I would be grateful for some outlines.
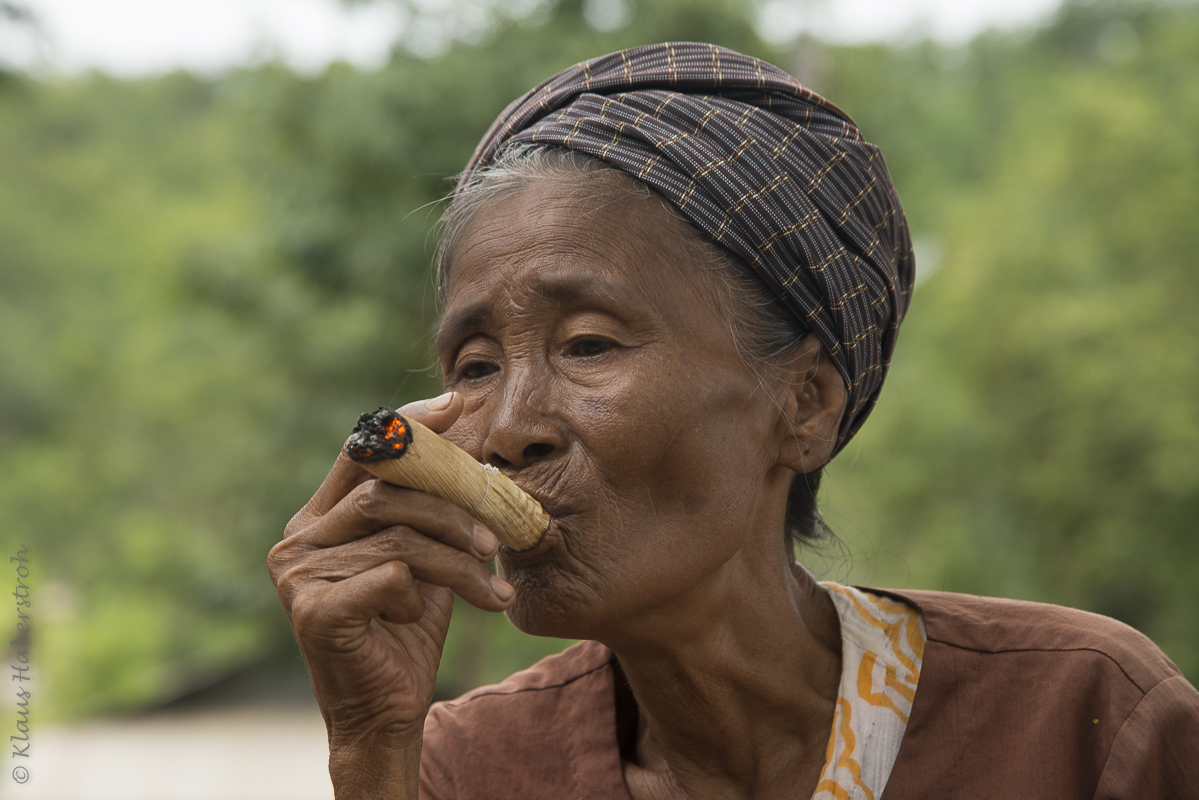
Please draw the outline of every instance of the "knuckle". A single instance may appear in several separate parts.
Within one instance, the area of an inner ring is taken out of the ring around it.
[[[301,594],[296,596],[289,608],[290,623],[298,639],[302,638],[306,633],[319,626],[319,620],[324,612],[322,603],[318,602],[313,598],[305,594]]]
[[[491,572],[477,559],[472,555],[462,550],[455,549],[450,552],[450,557],[455,568],[460,570],[464,573],[474,575],[491,575]]]
[[[376,479],[365,482],[354,489],[352,495],[353,509],[357,515],[369,521],[374,522],[380,520],[386,504],[387,489],[385,483]]]
[[[490,591],[489,583],[491,576],[490,571],[473,557],[461,551],[457,551],[449,556],[449,571],[457,587],[481,587]]]
[[[412,529],[406,526],[394,526],[380,531],[370,539],[370,546],[374,554],[381,556],[388,555],[400,561],[406,561],[411,558],[415,549],[414,540],[418,534]]]
[[[288,567],[291,560],[290,555],[292,548],[288,540],[284,540],[273,546],[269,552],[267,558],[268,571],[273,582],[278,588],[280,581],[280,576]]]
[[[301,596],[304,583],[303,571],[298,565],[280,572],[275,583],[281,601],[285,608],[291,611],[296,606],[297,598]]]
[[[284,529],[284,539],[289,538],[296,535],[306,528],[309,522],[308,515],[305,508],[300,510],[289,520]]]
[[[390,561],[383,565],[386,580],[390,583],[399,587],[403,590],[407,590],[415,585],[415,580],[408,566],[402,562],[398,561]]]

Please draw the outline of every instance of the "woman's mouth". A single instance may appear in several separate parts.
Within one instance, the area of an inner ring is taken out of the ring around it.
[[[501,542],[499,546],[499,553],[506,559],[512,561],[526,561],[542,555],[550,550],[560,540],[562,535],[559,526],[559,516],[552,516],[549,527],[539,543],[530,549],[518,551]]]

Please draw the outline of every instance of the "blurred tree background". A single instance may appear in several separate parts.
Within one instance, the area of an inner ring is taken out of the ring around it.
[[[1199,458],[1199,315],[1192,310],[1199,282],[1199,5],[1071,2],[1039,30],[984,35],[961,47],[926,42],[848,47],[807,40],[770,46],[755,34],[752,5],[731,0],[566,0],[518,5],[497,0],[414,14],[388,65],[371,73],[338,64],[311,78],[272,63],[206,79],[183,73],[145,79],[43,78],[0,71],[0,542],[34,548],[37,657],[54,715],[75,716],[151,705],[239,664],[270,657],[303,669],[265,570],[265,553],[322,478],[358,412],[384,403],[401,404],[439,391],[429,334],[437,310],[428,268],[438,204],[489,122],[512,99],[561,67],[622,47],[670,39],[709,40],[777,62],[849,111],[886,156],[917,239],[920,281],[883,400],[863,433],[827,471],[824,511],[845,546],[800,555],[826,577],[871,585],[942,589],[1049,601],[1114,615],[1151,635],[1193,680],[1199,675]],[[500,678],[564,644],[521,636],[504,619],[459,605],[438,692],[446,696]],[[19,4],[4,3],[0,24],[20,24]]]

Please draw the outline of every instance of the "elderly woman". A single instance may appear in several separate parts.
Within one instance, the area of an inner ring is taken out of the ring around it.
[[[914,267],[907,226],[882,158],[844,112],[768,64],[707,44],[667,44],[617,53],[569,68],[513,103],[486,134],[445,215],[439,261],[445,308],[436,340],[447,393],[402,410],[513,479],[543,504],[553,522],[539,547],[512,552],[464,511],[438,498],[378,482],[343,455],[271,555],[271,570],[310,672],[329,733],[331,771],[338,798],[744,798],[1129,797],[1199,796],[1199,695],[1147,638],[1109,619],[1050,606],[925,592],[898,593],[817,583],[795,559],[794,545],[821,533],[814,497],[822,468],[861,426],[878,395],[910,296]],[[430,707],[454,593],[532,634],[587,640],[500,684]]]

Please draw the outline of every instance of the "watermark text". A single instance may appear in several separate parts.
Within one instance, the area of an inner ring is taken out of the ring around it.
[[[29,759],[31,745],[29,728],[31,687],[29,645],[30,618],[28,613],[30,608],[29,587],[25,581],[30,575],[28,548],[22,544],[16,554],[10,557],[10,565],[15,564],[16,581],[13,596],[16,602],[16,638],[10,642],[13,663],[11,663],[11,678],[16,693],[16,734],[9,737],[12,750],[11,757],[15,759]],[[18,783],[25,783],[29,778],[29,771],[22,762],[12,770],[12,777]]]

